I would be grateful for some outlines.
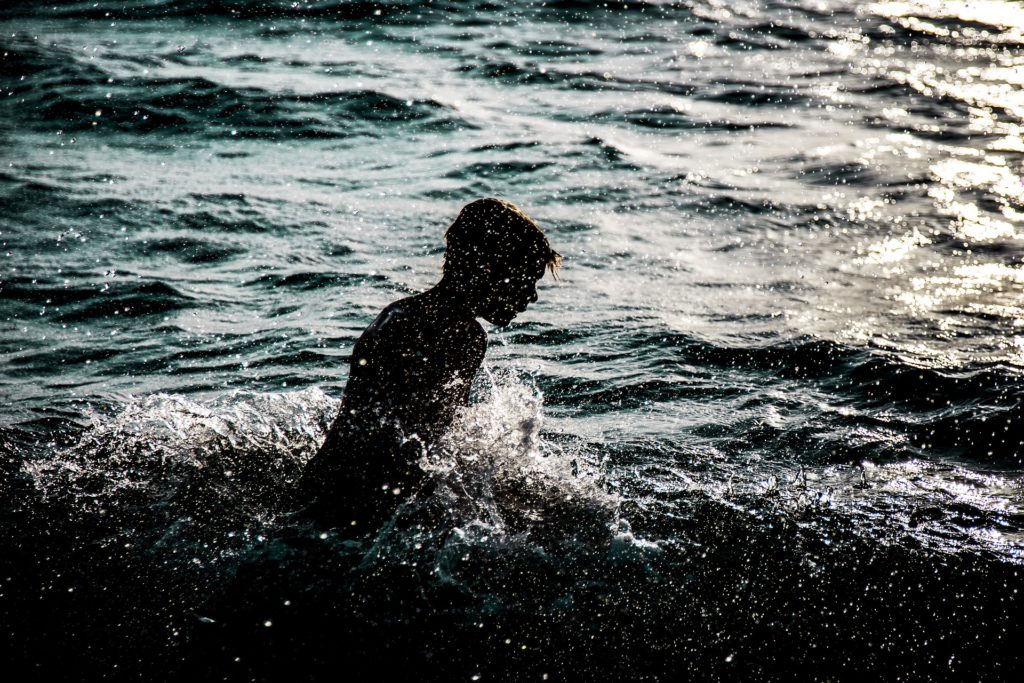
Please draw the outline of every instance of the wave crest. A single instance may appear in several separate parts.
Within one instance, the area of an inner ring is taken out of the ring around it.
[[[181,519],[197,519],[206,524],[218,521],[233,524],[267,516],[289,491],[305,462],[320,444],[338,403],[318,389],[282,394],[236,392],[204,404],[181,396],[160,394],[127,401],[112,417],[93,413],[90,427],[84,431],[78,442],[45,458],[27,461],[23,468],[46,499],[63,503],[75,515],[109,517],[116,525],[127,524],[157,527]]]

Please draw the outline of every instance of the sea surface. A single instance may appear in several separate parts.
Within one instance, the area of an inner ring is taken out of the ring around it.
[[[1024,659],[1024,5],[1008,0],[774,0],[434,2],[55,0],[2,3],[0,23],[0,661],[39,680],[428,680],[451,681],[1018,680]],[[371,538],[352,540],[342,530],[288,516],[287,496],[335,416],[355,339],[385,305],[438,281],[445,229],[464,203],[483,196],[507,197],[533,216],[565,258],[560,281],[542,280],[539,301],[505,329],[489,328],[489,356],[443,453],[421,463],[426,481]]]

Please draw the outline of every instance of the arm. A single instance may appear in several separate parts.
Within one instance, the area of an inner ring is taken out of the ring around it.
[[[469,396],[473,380],[482,364],[487,346],[487,339],[486,334],[478,322],[472,320],[467,323],[464,333],[464,343],[458,353],[452,354],[451,365],[455,368],[452,381],[453,383],[451,401],[455,408],[469,405]]]

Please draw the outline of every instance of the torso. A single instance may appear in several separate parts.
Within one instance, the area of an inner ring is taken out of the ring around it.
[[[419,295],[390,304],[364,332],[353,348],[349,377],[342,406],[342,415],[396,422],[408,437],[415,433],[424,441],[434,440],[448,428],[458,407],[467,403],[470,385],[482,362],[486,346],[486,335],[476,319],[449,315],[434,309],[426,295]]]
[[[363,333],[353,348],[349,377],[340,411],[320,451],[307,465],[296,494],[314,515],[345,515],[354,525],[353,531],[376,528],[410,486],[415,486],[421,475],[416,463],[421,453],[448,430],[459,407],[468,403],[470,385],[482,362],[486,346],[486,333],[473,317],[455,315],[423,294],[390,304]]]

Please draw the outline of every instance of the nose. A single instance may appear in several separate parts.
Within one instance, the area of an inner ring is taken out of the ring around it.
[[[535,287],[522,293],[526,296],[521,296],[518,300],[519,302],[516,307],[518,311],[525,311],[529,305],[537,301],[537,295]]]

